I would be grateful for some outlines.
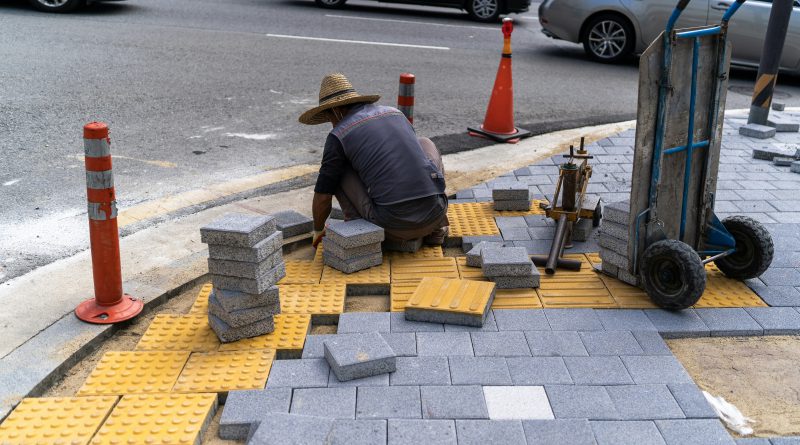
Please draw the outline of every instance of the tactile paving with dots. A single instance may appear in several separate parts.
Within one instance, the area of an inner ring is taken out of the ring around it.
[[[275,354],[275,350],[248,350],[244,351],[214,352],[210,353],[193,353],[186,364],[173,389],[174,392],[191,393],[226,392],[233,390],[264,389]]]
[[[304,260],[285,260],[286,270],[286,276],[278,282],[279,285],[290,284],[318,284],[321,280],[323,269],[323,262],[314,260],[312,261]]]
[[[413,258],[401,259],[392,261],[391,272],[392,283],[407,282],[420,282],[423,278],[430,277],[456,279],[460,278],[455,258],[449,257],[444,258]]]
[[[420,258],[440,258],[445,257],[441,246],[423,246],[416,252],[401,252],[391,251],[385,252],[385,256],[392,260],[397,259]]]
[[[193,314],[187,315],[160,314],[156,316],[136,346],[136,351],[181,351],[200,352],[215,351],[220,347],[220,342],[217,336],[209,326],[207,314]]]
[[[543,268],[539,268],[540,274],[540,287],[538,291],[541,301],[545,308],[562,307],[587,308],[600,308],[617,307],[617,304],[603,282],[594,270],[587,257],[583,254],[564,255],[565,258],[579,260],[583,263],[580,271],[573,271],[560,269],[553,275],[546,274]]]
[[[418,282],[404,282],[402,283],[393,283],[391,286],[390,296],[391,302],[391,311],[396,312],[401,312],[405,310],[405,305],[413,294],[419,284]]]
[[[123,351],[109,351],[104,354],[78,392],[77,396],[100,395],[115,395],[165,393],[170,392],[191,352]]]
[[[212,283],[206,283],[201,289],[195,301],[189,311],[189,314],[208,314],[208,305],[209,297],[213,289]]]
[[[498,235],[500,232],[495,222],[494,218],[495,214],[491,202],[486,202],[482,203],[471,203],[451,204],[448,206],[449,232],[449,237],[455,237],[487,235]]]
[[[494,216],[502,216],[506,217],[517,216],[540,215],[544,215],[545,211],[539,207],[541,203],[546,203],[549,201],[541,200],[532,200],[530,209],[525,211],[502,211],[494,210]]]
[[[455,313],[475,316],[484,314],[489,301],[493,296],[495,286],[494,283],[467,280],[432,277],[426,277],[420,283],[406,305],[406,310],[411,309],[425,311]]]
[[[271,333],[255,337],[240,340],[235,342],[222,344],[219,349],[221,351],[236,351],[256,349],[270,349],[278,351],[302,351],[307,333],[309,333],[311,325],[311,316],[307,314],[278,314],[274,316],[275,330]]]
[[[340,314],[344,312],[344,308],[346,293],[346,284],[327,284],[307,284],[279,285],[281,313],[286,314],[299,314],[322,315]]]
[[[466,261],[466,257],[460,256],[456,258],[456,262],[460,278],[466,280],[485,281],[489,280],[484,276],[481,268],[467,266]]]
[[[321,282],[323,284],[329,283],[338,284],[390,284],[390,261],[386,257],[381,265],[373,267],[350,274],[347,274],[326,265],[323,270]]]
[[[534,289],[497,289],[491,308],[494,309],[531,309],[543,307],[536,290]]]
[[[148,444],[200,444],[204,432],[214,415],[217,405],[217,394],[184,394],[172,393],[170,394],[135,395],[125,395],[112,411],[91,442],[92,445],[108,445],[127,444],[131,445]]]
[[[118,399],[116,396],[99,396],[91,397],[25,398],[0,425],[0,444],[9,445],[38,444],[61,444],[82,445],[87,444],[111,411]]]

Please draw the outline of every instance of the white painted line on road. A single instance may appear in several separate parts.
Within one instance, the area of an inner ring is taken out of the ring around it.
[[[301,36],[273,34],[265,34],[269,37],[304,40],[321,41],[328,42],[347,43],[371,45],[382,46],[401,47],[436,50],[450,50],[450,47],[418,45],[382,42],[376,42],[352,40],[325,38]]]
[[[473,29],[489,30],[496,31],[501,28],[497,27],[463,25],[443,24],[439,23],[422,21],[402,20],[396,19],[386,19],[345,15],[325,14],[326,17],[337,18],[371,21],[387,22],[409,24],[413,24],[428,25],[442,27],[466,28]]]

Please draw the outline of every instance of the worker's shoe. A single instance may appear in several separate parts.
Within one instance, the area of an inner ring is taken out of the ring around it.
[[[449,227],[445,226],[438,229],[423,238],[424,244],[429,245],[443,245],[446,238],[449,233]]]

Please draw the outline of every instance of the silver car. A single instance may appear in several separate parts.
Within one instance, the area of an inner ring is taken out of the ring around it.
[[[594,60],[609,63],[622,61],[634,53],[641,54],[663,30],[668,19],[678,0],[544,0],[539,9],[539,19],[543,33],[550,37],[583,44],[586,53]],[[771,6],[771,0],[748,0],[742,6],[731,21],[728,37],[733,46],[732,63],[743,66],[758,66]],[[703,26],[719,23],[723,14],[734,0],[692,0],[682,14],[676,28]],[[800,0],[795,0],[781,61],[781,71],[800,74]]]

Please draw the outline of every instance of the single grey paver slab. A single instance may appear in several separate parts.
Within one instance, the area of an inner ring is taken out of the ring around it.
[[[655,331],[633,331],[632,333],[642,348],[645,355],[672,355],[671,351],[659,333]]]
[[[593,309],[544,309],[545,315],[550,325],[552,330],[556,331],[560,330],[579,331],[604,330],[603,325]]]
[[[340,381],[347,381],[387,373],[394,372],[396,357],[393,350],[378,332],[371,332],[359,334],[352,334],[340,337],[335,337],[324,341],[325,357],[332,370]]]
[[[686,383],[684,384],[670,384],[668,387],[684,414],[686,418],[710,418],[717,419],[718,415],[707,401],[699,388],[693,383]]]
[[[276,220],[276,229],[282,232],[285,238],[288,238],[308,233],[313,230],[313,219],[310,218],[294,210],[288,210],[275,213],[274,216]]]
[[[390,312],[346,312],[339,315],[337,333],[365,333],[369,332],[390,333]]]
[[[206,244],[223,245],[238,247],[252,247],[276,231],[276,222],[273,216],[267,215],[255,215],[236,213],[228,213],[200,228],[202,242]]]
[[[664,338],[679,338],[702,337],[708,336],[710,332],[708,327],[693,309],[687,309],[680,311],[670,311],[659,309],[646,309],[645,313]]]
[[[387,421],[380,419],[351,420],[345,419],[338,419],[334,421],[331,437],[331,445],[385,445],[387,441]]]
[[[630,331],[589,331],[579,333],[589,355],[600,356],[639,355],[644,354],[643,349]]]
[[[482,265],[482,260],[481,253],[483,248],[501,248],[504,244],[501,242],[492,242],[484,241],[479,243],[466,253],[466,262],[467,266],[472,267],[480,268]]]
[[[666,385],[624,385],[622,386],[608,386],[606,390],[614,403],[621,420],[681,419],[686,417]]]
[[[588,353],[582,341],[578,332],[570,331],[526,331],[525,336],[531,352],[532,356],[588,356]]]
[[[575,383],[581,385],[621,385],[634,383],[619,357],[613,356],[597,356],[593,357],[565,357],[564,360],[570,375]]]
[[[384,333],[382,335],[386,341],[398,357],[409,356],[416,356],[416,334],[410,331],[409,333]]]
[[[328,382],[329,367],[327,363],[324,359],[296,359],[292,360],[275,360],[272,365],[267,383],[267,388],[280,387],[291,387],[295,388],[314,387],[326,387]]]
[[[345,260],[349,260],[382,252],[382,244],[378,242],[348,249],[337,244],[326,236],[322,240],[324,252],[326,252],[338,258]]]
[[[531,202],[528,200],[494,200],[494,209],[498,211],[525,211],[529,210],[531,206]]]
[[[251,308],[226,311],[213,293],[209,296],[208,307],[208,313],[215,316],[233,328],[239,328],[259,322],[265,319],[271,319],[272,316],[280,313],[280,301],[275,301],[267,305]]]
[[[732,445],[735,443],[727,431],[720,422],[719,420],[691,419],[684,420],[656,420],[655,422],[667,444],[668,445],[714,445],[718,444],[727,445]]]
[[[478,386],[420,386],[423,419],[488,419],[488,414],[482,387]]]
[[[449,361],[452,385],[511,385],[512,381],[505,358],[501,357],[474,357],[455,356],[449,357]]]
[[[496,201],[530,201],[530,197],[531,199],[528,183],[519,182],[515,183],[498,184],[492,188],[492,199]]]
[[[220,418],[219,435],[222,439],[231,440],[243,440],[247,438],[251,425],[258,422],[265,416],[271,413],[288,413],[292,397],[292,388],[270,388],[263,390],[255,390],[233,391],[229,392]]]
[[[420,391],[418,386],[402,386],[390,387],[358,387],[357,392],[356,418],[361,419],[370,418],[389,419],[412,418],[421,418],[421,410]]]
[[[462,249],[466,252],[473,250],[474,246],[481,242],[485,241],[502,243],[504,242],[503,238],[499,235],[484,235],[482,236],[466,236],[462,237]]]
[[[208,314],[208,324],[222,342],[227,343],[243,339],[266,334],[274,331],[274,320],[271,316],[250,324],[245,325],[238,327],[232,327],[219,318],[212,314]]]
[[[496,323],[494,314],[492,310],[488,310],[482,327],[461,325],[449,324],[444,325],[445,332],[497,332],[498,328]]]
[[[389,386],[389,374],[387,373],[345,381],[340,381],[333,371],[331,370],[328,381],[328,387],[339,387],[384,386]]]
[[[610,203],[603,206],[603,220],[621,224],[628,224],[630,212],[630,204],[629,200]]]
[[[323,251],[323,258],[324,264],[329,266],[344,273],[349,274],[380,265],[383,263],[383,257],[382,253],[371,254],[346,260],[338,257],[326,251]]]
[[[604,386],[545,385],[545,388],[555,417],[565,419],[569,418],[595,420],[617,420],[619,416],[613,403]]]
[[[615,330],[632,331],[656,331],[656,328],[642,310],[636,309],[607,309],[605,310],[596,310],[595,312],[605,329],[609,331]]]
[[[454,445],[457,443],[455,425],[454,420],[412,420],[390,419],[388,422],[388,445],[412,445],[429,444]]]
[[[500,248],[486,248],[481,250],[482,262],[482,269],[484,276],[493,277],[530,276],[533,274],[534,267],[525,249],[521,247],[504,247]]]
[[[750,137],[758,139],[767,139],[775,136],[776,132],[775,128],[757,124],[752,123],[744,125],[739,128],[739,134],[741,135]]]
[[[483,390],[490,420],[532,419],[553,419],[553,413],[543,386],[484,386]]]
[[[521,421],[515,420],[456,420],[456,426],[458,441],[459,445],[484,445],[488,444],[499,445],[517,445],[526,443],[524,432]]]
[[[501,234],[503,237],[504,241],[518,241],[531,240],[531,238],[527,227],[523,228],[519,227],[509,228],[501,229]]]
[[[348,249],[381,242],[385,240],[384,229],[363,219],[358,219],[337,223],[332,223],[328,225],[326,232],[326,236],[343,248]]]
[[[305,341],[301,358],[306,359],[318,359],[320,358],[324,359],[324,347],[323,343],[325,340],[345,335],[346,334],[317,334],[315,335],[307,335]]]
[[[299,388],[293,390],[292,402],[290,412],[296,414],[308,415],[346,419],[355,419],[356,387],[338,387],[336,388]]]
[[[764,333],[770,335],[791,335],[800,333],[800,314],[794,308],[784,307],[754,307],[750,308],[745,308],[746,312],[755,319],[764,330]]]
[[[490,280],[495,283],[497,289],[527,289],[538,288],[540,285],[540,276],[537,269],[535,267],[531,275],[519,277],[491,277]]]
[[[498,330],[503,331],[533,331],[542,330],[547,331],[551,329],[542,309],[508,309],[506,310],[493,310]]]
[[[514,385],[538,385],[561,384],[572,384],[573,382],[562,357],[510,357],[505,359]]]
[[[523,428],[527,441],[527,445],[540,445],[565,444],[576,445],[595,445],[594,435],[589,423],[587,420],[570,419],[557,419],[553,420],[528,420],[522,421]]]
[[[260,294],[264,292],[281,280],[286,274],[285,264],[282,260],[278,265],[264,274],[256,279],[245,278],[222,275],[210,274],[211,280],[215,287],[229,290],[255,294]]]
[[[476,356],[499,356],[503,357],[520,356],[530,356],[530,350],[523,332],[512,331],[506,332],[475,332],[471,333],[474,352]]]
[[[290,414],[276,413],[263,418],[247,441],[248,445],[300,445],[328,443],[330,439],[334,420],[331,418]]]
[[[771,105],[772,110],[779,111],[784,111],[785,107],[785,105],[784,103],[776,102],[773,101]]]
[[[654,422],[650,421],[592,421],[590,423],[598,445],[664,445],[665,443],[659,431]]]
[[[261,294],[250,294],[242,292],[231,291],[222,289],[214,289],[212,294],[216,300],[225,311],[234,311],[272,305],[279,304],[279,290],[278,286],[272,286]]]
[[[696,312],[709,328],[711,336],[736,336],[763,335],[763,328],[742,308],[710,308],[708,309],[695,309]]]
[[[263,276],[269,274],[271,270],[283,261],[282,253],[279,250],[263,260],[256,263],[208,258],[207,262],[209,273],[213,274],[239,277],[253,279],[258,279]]]
[[[421,332],[416,334],[417,344],[417,356],[474,356],[471,339],[469,332]]]
[[[439,357],[429,356],[427,357],[397,357],[396,362],[396,371],[390,374],[390,383],[392,386],[425,385],[450,385],[450,374],[448,361],[448,357]]]
[[[679,361],[673,356],[621,356],[622,360],[635,383],[640,384],[656,384],[660,383],[665,384],[692,383],[693,381]]]
[[[800,130],[800,123],[795,119],[791,118],[787,116],[778,114],[771,116],[767,121],[767,126],[774,127],[776,130],[776,132],[788,132],[795,133]]]
[[[439,323],[418,322],[416,321],[406,320],[404,312],[390,312],[390,328],[392,333],[399,332],[443,332],[444,328],[443,324]]]
[[[225,245],[208,244],[209,258],[224,260],[237,261],[256,263],[262,261],[282,249],[283,237],[282,232],[276,231],[251,247],[240,247]]]

